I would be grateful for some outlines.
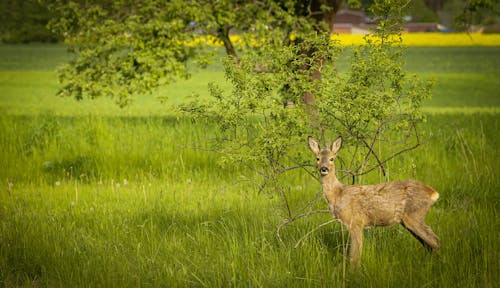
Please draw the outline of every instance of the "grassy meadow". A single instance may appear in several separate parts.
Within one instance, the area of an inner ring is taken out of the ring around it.
[[[175,113],[172,107],[194,93],[208,95],[207,83],[213,81],[224,82],[222,67],[216,63],[203,70],[195,70],[191,78],[160,89],[157,94],[138,97],[131,107],[120,109],[109,99],[77,101],[54,97],[58,85],[55,67],[70,58],[62,45],[34,45],[22,46],[0,45],[0,285],[7,287],[378,287],[495,287],[499,284],[500,196],[500,109],[500,46],[482,47],[408,47],[407,70],[436,82],[433,99],[423,104],[428,120],[422,127],[423,146],[390,162],[389,171],[392,180],[414,178],[427,183],[439,191],[441,197],[428,214],[427,221],[443,242],[438,255],[430,256],[403,227],[366,229],[361,270],[352,274],[344,269],[345,240],[348,236],[337,222],[319,227],[332,218],[326,214],[318,214],[299,220],[281,230],[281,242],[276,235],[276,229],[283,220],[283,208],[276,196],[258,192],[255,185],[242,175],[244,168],[220,165],[217,155],[188,148],[209,136],[216,128],[211,122],[196,122]],[[289,174],[290,188],[287,194],[293,213],[300,214],[305,203],[315,199],[321,187],[316,180],[303,172]],[[325,209],[327,205],[319,200],[315,208]],[[161,104],[159,97],[168,99]]]

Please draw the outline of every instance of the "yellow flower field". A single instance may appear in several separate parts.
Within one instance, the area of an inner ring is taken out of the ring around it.
[[[410,46],[500,46],[500,34],[464,33],[403,33],[403,44]],[[360,45],[364,43],[363,34],[333,34],[331,39],[339,40],[341,44],[345,46]],[[209,43],[217,46],[223,44],[218,42],[215,38],[211,37],[208,39],[204,37],[200,37],[199,41],[208,41]],[[233,35],[229,38],[236,44],[241,43],[241,39],[239,35]]]
[[[500,34],[490,34],[472,33],[470,34],[464,33],[403,33],[403,44],[410,46],[500,46]],[[340,34],[336,35],[332,35],[332,39],[340,40],[341,44],[346,46],[355,45],[359,45],[364,43],[363,36],[365,35],[357,34]]]

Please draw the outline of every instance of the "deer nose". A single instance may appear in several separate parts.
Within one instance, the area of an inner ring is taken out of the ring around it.
[[[321,174],[325,175],[328,174],[329,170],[328,167],[322,167],[319,169]]]

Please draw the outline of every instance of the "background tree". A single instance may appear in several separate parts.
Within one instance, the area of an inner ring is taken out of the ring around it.
[[[412,16],[412,21],[415,22],[432,22],[434,23],[439,22],[438,14],[432,9],[429,6],[424,0],[413,0],[409,3],[408,7],[408,11],[407,13]]]
[[[486,25],[498,23],[500,20],[500,2],[493,0],[465,0],[462,4],[461,10],[460,8],[457,15],[454,17],[454,21],[455,25],[458,29],[463,30],[468,29],[471,25],[486,24]]]
[[[0,41],[7,43],[49,42],[58,42],[61,38],[48,29],[47,25],[53,16],[53,14],[48,10],[47,6],[42,4],[39,0],[11,0],[9,1],[0,1],[0,15],[2,20],[0,22]]]

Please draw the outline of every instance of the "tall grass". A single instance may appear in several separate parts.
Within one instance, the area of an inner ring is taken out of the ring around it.
[[[275,195],[257,194],[255,188],[240,179],[240,169],[217,165],[217,155],[183,148],[183,144],[203,139],[212,125],[193,124],[189,121],[159,118],[97,118],[93,116],[72,118],[45,115],[37,118],[1,116],[2,162],[0,200],[0,277],[5,286],[162,286],[272,286],[311,287],[345,283],[354,286],[392,286],[401,283],[411,287],[432,286],[447,287],[478,285],[492,288],[498,280],[497,224],[498,176],[498,117],[494,114],[476,114],[470,115],[440,114],[430,115],[427,128],[428,142],[420,149],[391,164],[390,170],[400,178],[415,176],[439,189],[441,198],[431,210],[428,220],[444,242],[438,257],[432,257],[402,228],[375,228],[365,232],[366,242],[363,259],[363,270],[358,274],[342,277],[343,243],[340,224],[333,224],[320,228],[303,239],[304,235],[330,219],[328,215],[311,216],[286,227],[282,232],[283,244],[274,235],[283,211]],[[293,187],[288,193],[293,212],[297,214],[306,201],[313,200],[319,188],[316,181],[305,175],[293,175]]]
[[[461,109],[439,109],[439,105],[428,108],[428,121],[422,128],[423,145],[416,150],[390,162],[388,169],[391,179],[417,178],[438,189],[441,197],[431,209],[427,221],[443,241],[438,255],[429,255],[403,227],[373,228],[366,231],[361,270],[353,274],[344,269],[347,234],[337,222],[321,226],[332,218],[326,214],[316,214],[296,221],[281,230],[281,241],[275,233],[287,212],[278,194],[259,194],[244,168],[223,165],[216,154],[191,148],[214,133],[214,123],[196,121],[167,112],[152,99],[141,100],[128,110],[119,110],[106,100],[76,104],[66,99],[53,99],[50,93],[57,88],[55,79],[42,81],[51,71],[9,70],[4,66],[0,72],[0,209],[0,284],[6,287],[135,287],[139,286],[168,287],[337,287],[495,287],[500,280],[498,274],[500,256],[498,250],[499,135],[498,92],[480,92],[478,97],[493,97],[488,109],[467,108],[485,106],[460,89],[453,90],[457,101],[464,103]],[[303,212],[304,203],[315,199],[320,189],[318,182],[306,173],[298,171],[288,174],[289,190],[285,192],[293,215]],[[191,83],[198,89],[222,72],[216,69],[194,75]],[[457,67],[424,70],[443,78],[458,71]],[[469,74],[484,79],[499,72],[470,68]],[[175,98],[191,90],[179,84],[174,90],[164,89]],[[468,61],[466,54],[450,48],[448,52],[457,56],[460,63]],[[435,97],[453,107],[454,98],[438,93]],[[440,58],[443,51],[430,49],[430,58]],[[411,54],[414,70],[420,73],[415,59],[422,56]],[[379,180],[377,175],[365,179],[368,184]],[[326,209],[320,198],[314,208]],[[474,67],[487,67],[488,63],[479,63]],[[469,48],[478,53],[485,50]],[[33,77],[37,72],[44,77]]]

